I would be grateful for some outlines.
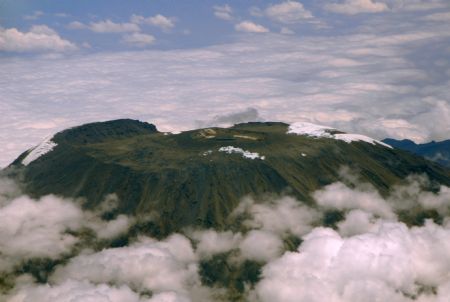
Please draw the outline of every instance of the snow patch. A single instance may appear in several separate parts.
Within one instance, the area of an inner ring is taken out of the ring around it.
[[[341,133],[333,134],[331,132],[339,131],[337,129],[325,126],[304,122],[297,122],[290,125],[287,133],[290,134],[304,135],[312,137],[323,138],[329,138],[344,141],[350,143],[356,141],[361,141],[369,143],[374,145],[378,144],[392,149],[393,148],[389,145],[364,135],[356,134]]]
[[[213,151],[212,150],[208,150],[208,151],[203,152],[203,156],[207,156],[212,154]]]
[[[392,148],[391,146],[382,142],[366,136],[358,134],[350,134],[345,133],[341,134],[335,134],[333,138],[344,141],[348,143],[350,143],[354,141],[363,141],[374,145],[377,144],[382,145],[388,148]]]
[[[225,152],[229,154],[236,153],[243,154],[241,155],[245,158],[254,159],[259,159],[264,160],[265,158],[265,156],[260,156],[259,153],[255,152],[252,152],[244,150],[241,148],[230,146],[225,146],[227,147],[222,147],[217,151],[221,152]]]
[[[31,150],[26,157],[22,160],[22,164],[26,166],[35,160],[47,153],[53,150],[57,145],[56,143],[51,140],[54,136],[48,136],[38,145],[32,149]]]
[[[306,157],[308,155],[304,153],[301,153],[302,158],[303,157]]]
[[[324,126],[314,124],[305,122],[297,122],[290,125],[287,133],[290,134],[305,135],[315,137],[324,137],[333,138],[333,135],[328,132],[331,131],[335,130],[335,129]]]

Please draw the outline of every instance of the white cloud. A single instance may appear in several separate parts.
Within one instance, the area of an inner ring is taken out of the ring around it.
[[[352,15],[362,13],[378,13],[383,12],[388,10],[389,8],[385,3],[374,0],[345,0],[341,3],[330,3],[325,5],[325,9],[337,13]]]
[[[149,17],[145,17],[138,15],[132,15],[131,18],[131,22],[135,24],[146,24],[158,27],[163,30],[168,30],[172,29],[175,25],[174,20],[173,18],[169,18],[160,14],[157,14],[157,15]]]
[[[432,21],[450,21],[450,12],[441,12],[439,13],[435,13],[427,15],[423,17],[423,20]]]
[[[134,23],[116,23],[108,19],[107,20],[95,22],[92,22],[88,25],[85,24],[78,21],[74,21],[68,24],[68,29],[88,29],[94,32],[99,33],[117,33],[132,32],[136,32],[140,31],[140,27]]]
[[[314,18],[311,12],[305,9],[302,3],[294,1],[286,1],[281,3],[272,5],[266,8],[265,13],[267,17],[273,20],[281,23],[290,24],[300,22],[309,19]]]
[[[280,237],[270,232],[258,230],[252,230],[246,235],[240,244],[239,247],[242,258],[259,262],[265,262],[278,257],[282,253],[283,249],[283,243]]]
[[[17,292],[9,296],[7,301],[12,302],[45,302],[49,301],[66,302],[80,302],[84,301],[101,302],[143,302],[154,301],[147,299],[141,299],[139,295],[126,286],[122,286],[116,287],[105,284],[93,284],[86,281],[68,280],[58,285],[37,285],[33,286],[27,285],[17,290]]]
[[[153,44],[155,40],[154,36],[137,32],[134,33],[126,35],[123,37],[123,41],[128,44],[135,45],[141,47],[147,46]]]
[[[45,14],[41,11],[34,11],[33,14],[29,15],[25,15],[24,18],[26,20],[35,20],[39,18]]]
[[[250,21],[244,21],[237,24],[235,26],[235,30],[237,31],[253,33],[265,33],[269,32],[269,30],[263,26],[252,22]]]
[[[383,2],[387,4],[394,11],[424,11],[442,8],[448,8],[448,2],[445,0],[383,0],[378,2]]]
[[[4,29],[0,27],[0,51],[15,52],[51,51],[57,51],[57,52],[74,50],[77,48],[76,45],[60,37],[57,32],[45,25],[33,25],[28,32],[22,32],[15,28]]]
[[[150,290],[155,293],[170,291],[183,295],[188,295],[191,288],[199,286],[199,278],[197,272],[196,258],[189,240],[183,236],[175,234],[163,241],[157,241],[147,238],[143,238],[138,242],[126,247],[104,249],[99,252],[91,254],[82,254],[71,259],[67,265],[58,268],[52,276],[52,281],[57,283],[67,279],[88,280],[94,283],[106,283],[120,285],[126,284],[131,288],[140,291]]]
[[[88,26],[78,21],[75,21],[71,22],[66,26],[70,29],[83,29],[88,28]]]
[[[231,43],[196,49],[184,49],[167,51],[155,50],[107,53],[90,53],[75,57],[0,58],[3,73],[0,74],[0,106],[5,113],[0,120],[0,151],[0,166],[7,165],[22,152],[38,143],[46,136],[62,129],[83,123],[125,117],[136,118],[154,123],[163,131],[188,130],[197,126],[196,121],[210,121],[217,117],[254,108],[262,120],[301,121],[322,124],[352,133],[359,133],[378,139],[388,137],[413,139],[419,142],[447,139],[450,132],[448,83],[450,75],[435,68],[436,56],[445,56],[448,52],[448,31],[443,23],[435,22],[432,27],[429,22],[415,23],[414,27],[400,26],[394,14],[386,14],[379,23],[374,21],[349,33],[340,35],[306,36],[266,34],[241,37]],[[433,55],[429,55],[429,45],[433,45]]]
[[[361,209],[385,218],[394,218],[395,216],[390,205],[382,198],[376,190],[372,189],[369,190],[351,189],[341,182],[337,182],[326,186],[322,189],[316,191],[313,195],[319,205],[325,208],[332,209],[342,210]]]
[[[122,214],[117,216],[115,219],[107,221],[101,221],[95,220],[91,222],[87,222],[90,227],[96,232],[98,238],[103,239],[108,239],[115,238],[125,233],[129,228],[133,220]]]
[[[116,23],[108,19],[104,21],[102,21],[90,23],[89,28],[91,30],[94,32],[101,33],[116,33],[131,32],[135,32],[140,31],[140,30],[139,26],[133,23]]]
[[[286,27],[282,27],[280,31],[281,34],[290,35],[294,34],[296,33],[292,30]]]
[[[54,259],[58,258],[61,254],[69,252],[79,239],[66,231],[78,231],[82,226],[83,213],[80,208],[70,202],[64,201],[54,196],[47,196],[37,201],[24,196],[11,200],[0,209],[0,245],[0,271],[8,271],[14,265],[19,263],[24,260],[32,258],[50,258]]]
[[[0,274],[9,271],[15,266],[30,259],[41,258],[57,259],[72,252],[76,244],[83,243],[77,233],[88,229],[92,230],[98,239],[113,239],[125,233],[134,221],[134,219],[122,214],[113,219],[106,221],[99,218],[103,213],[100,206],[97,212],[83,211],[76,200],[64,199],[51,195],[45,196],[37,200],[21,194],[17,183],[7,178],[0,178],[0,218],[1,222],[0,227]],[[111,196],[108,196],[101,204],[109,204],[109,210],[113,209]]]
[[[357,210],[352,210],[346,214],[345,219],[337,224],[338,229],[341,236],[352,236],[365,233],[372,231],[376,228],[376,220],[373,214],[359,209],[355,209]]]
[[[236,234],[230,231],[220,232],[213,230],[197,230],[189,233],[189,237],[190,237],[197,242],[196,249],[196,254],[198,254],[200,258],[204,259],[208,259],[217,254],[225,253],[237,248],[239,243],[242,239],[242,235],[240,233]]]
[[[331,301],[335,302],[354,301],[416,301],[415,296],[418,301],[441,301],[444,292],[448,292],[449,279],[447,273],[450,266],[450,245],[446,243],[450,238],[450,230],[428,222],[425,226],[408,229],[404,224],[383,222],[377,230],[354,236],[343,238],[333,230],[324,228],[317,228],[304,237],[304,241],[297,252],[286,252],[282,257],[271,262],[263,268],[263,279],[256,287],[257,294],[261,301]],[[437,287],[437,297],[423,288]]]
[[[217,5],[213,7],[214,13],[215,16],[220,19],[228,21],[233,19],[232,13],[233,13],[232,9],[228,4],[222,5],[224,6]]]
[[[226,114],[216,115],[212,119],[208,120],[196,120],[196,127],[201,128],[209,127],[213,126],[220,127],[229,127],[235,124],[249,122],[261,121],[263,119],[259,115],[258,109],[250,107],[238,112],[231,112]]]
[[[251,199],[244,199],[237,208],[233,211],[232,216],[237,217],[241,215],[250,215],[250,217],[244,220],[243,223],[246,227],[253,229],[259,229],[274,233],[283,236],[291,234],[301,237],[312,229],[312,225],[321,218],[319,212],[302,204],[301,202],[290,197],[284,197],[271,201],[266,201],[262,203],[256,203]]]

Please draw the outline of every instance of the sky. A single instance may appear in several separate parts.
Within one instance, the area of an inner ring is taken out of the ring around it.
[[[230,1],[74,1],[54,0],[42,1],[0,0],[0,167],[7,165],[21,153],[56,132],[82,123],[120,118],[132,118],[153,123],[162,131],[181,131],[198,127],[223,126],[242,121],[255,120],[316,123],[381,139],[388,137],[407,138],[420,142],[450,139],[450,2],[446,0]]]

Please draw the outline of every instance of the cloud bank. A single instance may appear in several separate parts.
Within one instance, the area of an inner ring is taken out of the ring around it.
[[[392,187],[390,193],[383,197],[370,185],[358,181],[358,176],[343,168],[342,181],[324,187],[313,193],[317,204],[309,206],[291,197],[269,197],[258,199],[245,198],[231,215],[224,230],[187,229],[161,240],[148,237],[142,234],[130,238],[126,245],[112,246],[110,240],[127,233],[137,218],[119,215],[108,221],[101,219],[102,215],[116,207],[118,199],[113,195],[107,196],[97,211],[82,211],[80,201],[65,199],[50,195],[37,200],[22,195],[11,180],[0,178],[0,243],[0,299],[17,302],[34,301],[159,301],[228,301],[231,295],[238,295],[247,301],[367,301],[432,302],[446,300],[450,291],[450,279],[447,273],[450,268],[450,188],[442,186],[434,193],[424,190],[430,183],[424,176],[412,175],[402,184]],[[217,269],[217,263],[221,263],[233,273],[222,272],[226,278],[244,278],[252,267],[257,269],[256,279],[245,279],[242,290],[234,293],[232,285],[208,281]],[[411,224],[408,217],[399,215],[406,208],[413,212],[435,209],[443,219],[426,220],[418,224]],[[324,226],[324,218],[329,210],[341,212],[341,217],[328,227]],[[37,266],[46,258],[52,266]],[[35,265],[36,271],[26,269],[29,265]]]

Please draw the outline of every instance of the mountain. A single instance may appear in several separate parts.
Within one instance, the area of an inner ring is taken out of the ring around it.
[[[415,154],[422,156],[432,161],[434,161],[446,167],[450,167],[450,140],[448,140],[437,142],[433,141],[428,143],[421,144],[417,144],[410,140],[406,139],[402,140],[398,140],[387,138],[382,141],[396,148],[408,151]]]
[[[263,196],[270,194],[284,194],[293,196],[311,206],[315,203],[310,194],[323,186],[340,180],[340,167],[347,166],[358,171],[362,181],[372,184],[383,196],[394,184],[400,184],[409,174],[426,174],[432,182],[450,186],[450,171],[408,152],[392,148],[385,144],[361,135],[343,133],[337,130],[306,123],[287,124],[278,122],[255,122],[239,124],[229,128],[210,128],[188,131],[177,134],[159,132],[154,125],[134,120],[122,119],[112,121],[87,124],[62,131],[22,154],[7,169],[8,173],[19,179],[23,185],[23,191],[33,197],[55,194],[67,197],[80,197],[85,199],[84,208],[95,209],[106,195],[114,193],[119,197],[118,213],[132,214],[141,217],[156,215],[151,224],[145,226],[153,236],[162,237],[187,226],[222,228],[230,214],[244,195]]]

